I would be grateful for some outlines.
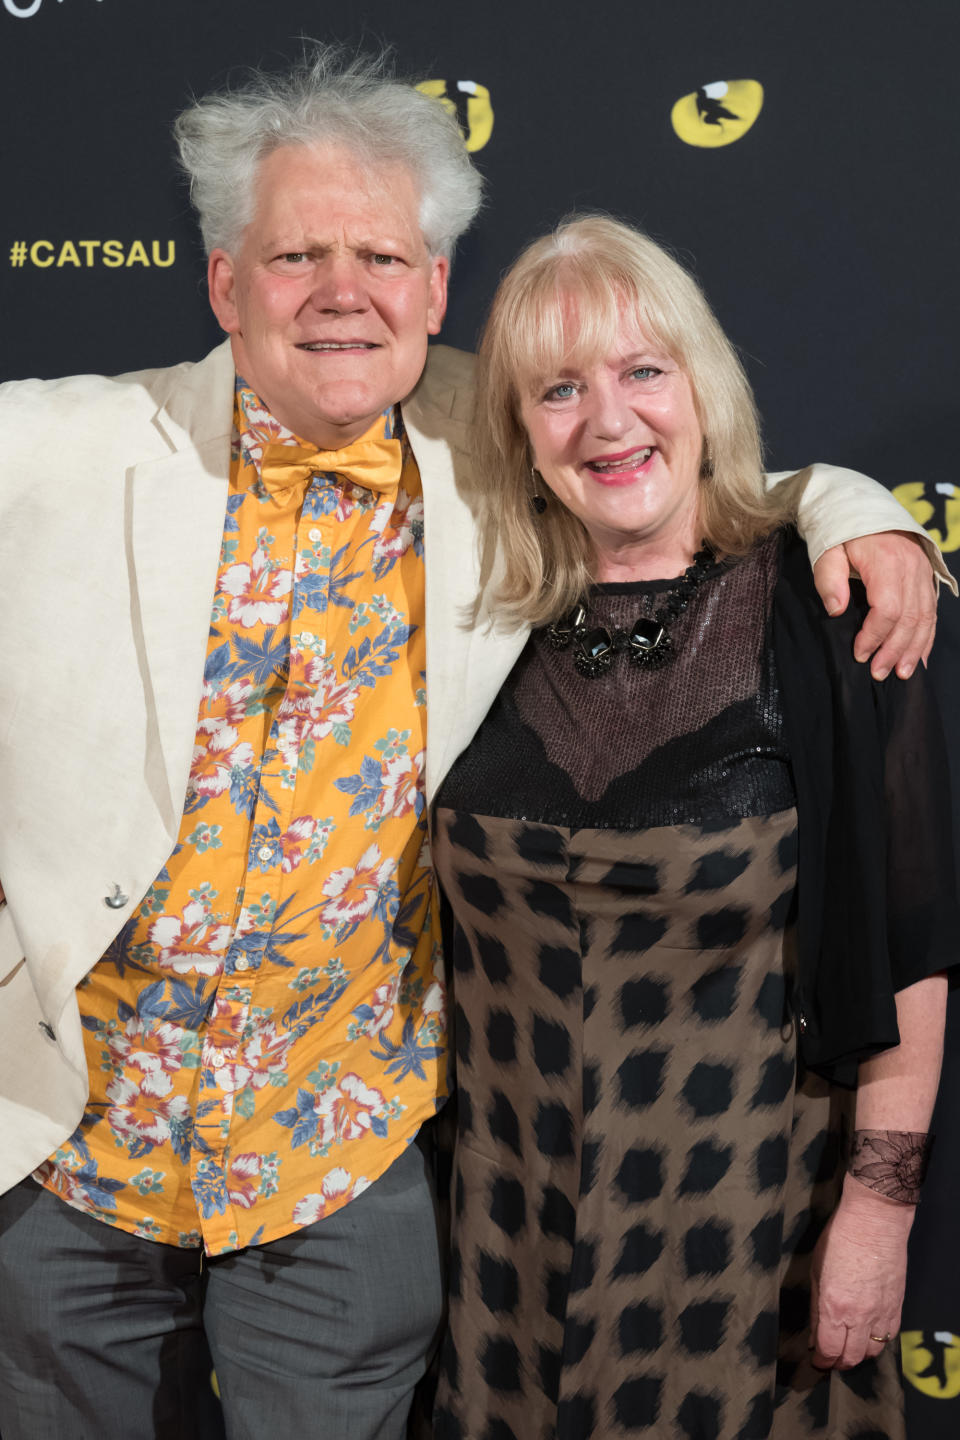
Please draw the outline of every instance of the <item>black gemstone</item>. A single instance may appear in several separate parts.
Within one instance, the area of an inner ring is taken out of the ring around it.
[[[666,632],[662,624],[654,619],[641,617],[636,622],[630,634],[629,642],[632,647],[643,652],[653,651],[663,640]]]
[[[612,642],[609,631],[604,627],[596,627],[586,632],[578,642],[581,650],[587,657],[594,660],[600,657],[610,650]]]

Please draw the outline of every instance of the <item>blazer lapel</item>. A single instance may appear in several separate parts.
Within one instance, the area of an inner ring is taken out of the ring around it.
[[[173,838],[178,830],[191,761],[228,488],[233,398],[233,363],[228,346],[222,346],[186,374],[153,421],[174,450],[172,454],[134,466],[131,475],[129,528],[133,594],[143,641],[142,663],[160,761],[149,777],[156,803]]]

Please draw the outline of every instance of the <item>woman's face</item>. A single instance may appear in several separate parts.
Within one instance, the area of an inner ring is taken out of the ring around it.
[[[685,569],[699,545],[698,520],[699,480],[703,439],[689,379],[668,354],[647,339],[637,325],[623,323],[613,353],[585,368],[567,366],[537,381],[521,398],[521,417],[531,444],[533,462],[554,495],[583,522],[596,550],[596,579],[659,578]]]

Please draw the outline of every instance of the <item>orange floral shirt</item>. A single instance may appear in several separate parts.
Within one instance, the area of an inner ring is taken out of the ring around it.
[[[279,426],[239,379],[230,485],[191,776],[177,846],[137,910],[78,990],[92,1091],[76,1133],[36,1173],[36,1178],[75,1207],[137,1235],[214,1254],[277,1238],[339,1209],[386,1170],[445,1096],[445,1037],[438,919],[426,846],[423,776],[426,743],[423,512],[419,474],[397,412],[389,412],[353,447],[336,455],[343,474],[309,465],[279,473],[271,459],[302,442]],[[369,459],[370,441],[394,440],[392,460]],[[352,456],[367,453],[364,483],[349,476]],[[177,556],[170,556],[171,605],[176,605]]]

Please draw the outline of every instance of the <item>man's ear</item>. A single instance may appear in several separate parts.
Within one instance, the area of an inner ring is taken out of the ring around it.
[[[429,285],[429,297],[427,315],[427,332],[433,336],[440,331],[447,307],[447,286],[449,271],[449,261],[444,256],[436,256],[431,262],[431,271]]]
[[[208,290],[211,307],[222,329],[228,334],[238,333],[240,329],[240,321],[236,298],[235,272],[233,258],[223,249],[214,249],[210,255],[208,263]]]

